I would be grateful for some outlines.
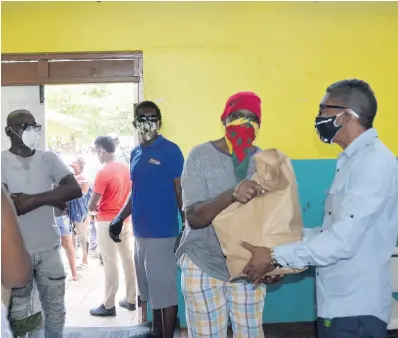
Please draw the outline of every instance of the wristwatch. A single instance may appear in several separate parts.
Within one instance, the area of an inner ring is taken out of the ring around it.
[[[282,266],[277,260],[275,255],[274,250],[273,248],[270,249],[271,257],[271,261],[272,259],[271,263],[274,267],[279,268],[283,267]]]

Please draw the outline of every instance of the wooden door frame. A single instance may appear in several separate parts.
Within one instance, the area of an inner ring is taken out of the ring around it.
[[[9,53],[1,55],[2,59],[2,85],[33,85],[56,84],[99,83],[111,83],[132,82],[142,84],[143,72],[143,55],[141,51],[124,51],[120,52],[87,52],[65,53],[48,53],[16,54]]]
[[[51,53],[25,53],[21,54],[15,53],[7,53],[1,54],[1,61],[18,61],[41,60],[53,60],[68,59],[72,60],[87,59],[129,59],[133,58],[142,57],[143,53],[140,51],[123,51],[119,52],[85,52]]]

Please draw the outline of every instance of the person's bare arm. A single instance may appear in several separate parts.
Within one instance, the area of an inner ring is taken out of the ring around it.
[[[63,209],[65,203],[71,200],[82,197],[82,193],[81,189],[74,176],[71,174],[66,176],[60,181],[58,186],[54,189],[49,191],[37,194],[31,195],[26,194],[22,193],[15,193],[11,195],[11,197],[18,212],[18,213],[22,215],[46,205],[55,207]]]
[[[249,180],[245,180],[239,183],[237,187],[232,187],[214,198],[209,198],[209,194],[207,184],[207,180],[204,174],[206,172],[205,168],[206,164],[204,161],[205,156],[202,156],[200,148],[194,148],[190,153],[185,161],[184,168],[181,178],[182,190],[182,198],[184,206],[186,219],[190,227],[194,229],[201,229],[207,227],[213,222],[214,218],[235,201],[242,203],[246,203],[258,194],[266,191],[257,183]]]
[[[93,213],[97,211],[97,206],[102,196],[103,195],[95,192],[93,192],[93,193],[88,204],[88,210]]]
[[[107,187],[108,179],[106,171],[100,170],[97,174],[95,178],[93,188],[93,192],[90,200],[88,204],[88,209],[90,213],[94,214],[97,210],[98,204],[102,196],[105,192]]]
[[[87,194],[89,190],[90,186],[91,185],[87,182],[83,182],[85,183],[80,183],[80,186],[83,194]]]
[[[191,228],[195,229],[199,229],[204,228],[210,225],[216,216],[234,202],[233,193],[235,189],[231,189],[227,191],[214,198],[204,202],[199,202],[187,208],[185,212],[186,218]]]
[[[82,191],[76,179],[70,170],[58,155],[50,151],[43,153],[43,163],[46,163],[46,167],[53,182],[57,187],[52,190],[46,191],[42,193],[30,195],[23,193],[17,192],[11,195],[17,210],[19,214],[24,214],[43,206],[51,206],[61,208],[66,202],[82,197]]]
[[[191,206],[186,209],[186,216],[189,224],[192,228],[197,229],[204,228],[211,224],[216,217],[225,209],[234,202],[236,201],[240,203],[245,204],[258,195],[265,193],[265,189],[260,186],[257,182],[250,180],[243,180],[236,188],[230,189],[221,194],[216,197],[205,202],[199,202]]]
[[[55,206],[62,204],[81,197],[82,195],[82,190],[73,173],[71,173],[70,169],[62,160],[59,156],[52,152],[46,152],[46,159],[50,164],[50,173],[52,177],[54,183],[57,184],[57,188],[37,195],[38,198],[42,205],[46,205]]]
[[[17,220],[16,214],[8,195],[2,186],[1,195],[1,205],[2,209],[1,214],[1,224],[2,228],[1,243],[1,269],[2,285],[7,288],[18,287],[22,287],[29,283],[32,273],[32,264],[30,256],[24,245]]]
[[[183,211],[183,200],[182,195],[181,176],[183,171],[184,163],[184,157],[182,152],[178,145],[173,145],[170,151],[168,158],[167,167],[173,181],[174,189],[178,207],[181,217],[182,222],[183,226],[185,222],[185,214]]]
[[[129,196],[126,201],[123,207],[119,213],[117,217],[124,221],[124,220],[132,214],[132,192],[130,192]]]
[[[181,178],[183,207],[185,212],[185,218],[191,229],[201,229],[210,225],[215,217],[223,210],[231,204],[233,203],[233,188],[210,200],[208,190],[206,177],[204,176],[206,164],[203,164],[203,159],[200,148],[193,148],[189,154],[184,164],[184,167]]]
[[[70,174],[61,179],[58,186],[54,189],[43,193],[34,195],[37,199],[39,206],[47,205],[52,206],[57,206],[59,205],[81,197],[82,195],[82,190],[80,187],[73,174]]]
[[[181,180],[180,178],[176,178],[178,179],[174,179],[174,187],[179,210],[180,212],[182,222],[183,226],[185,222],[185,214],[183,211],[182,193]]]
[[[124,222],[131,214],[132,216],[132,202],[133,186],[133,182],[131,181],[128,183],[131,184],[131,190],[129,195],[123,207],[118,214],[115,219],[116,220],[118,219],[123,221]],[[138,148],[136,148],[130,153],[129,164],[131,165],[132,160],[135,152]]]

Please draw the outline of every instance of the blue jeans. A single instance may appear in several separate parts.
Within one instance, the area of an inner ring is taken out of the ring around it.
[[[318,318],[318,338],[387,338],[387,323],[373,316],[356,316],[354,317],[343,317],[326,320],[322,318]]]
[[[63,216],[59,216],[61,217],[56,217],[56,223],[60,231],[61,237],[65,236],[72,235],[72,226],[70,223],[69,219]]]
[[[64,300],[65,296],[65,283],[66,275],[59,246],[53,250],[31,254],[33,269],[33,278],[35,279],[44,316],[44,330],[45,338],[61,338],[65,323],[65,317],[66,313]],[[24,319],[31,315],[30,311],[31,299],[31,295],[33,287],[33,279],[29,284],[21,288],[14,288],[12,291],[11,305],[10,314],[12,318],[19,320]]]

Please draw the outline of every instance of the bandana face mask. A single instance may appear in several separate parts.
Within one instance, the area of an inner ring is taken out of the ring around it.
[[[226,135],[225,137],[233,162],[234,169],[237,180],[239,182],[246,178],[249,165],[250,156],[250,152],[254,139],[255,141],[256,133],[259,128],[258,124],[245,118],[240,118],[233,121],[226,125]]]
[[[135,126],[141,136],[143,140],[147,142],[152,140],[158,133],[160,125],[158,117],[155,115],[139,115],[138,114],[136,122],[135,120]]]

